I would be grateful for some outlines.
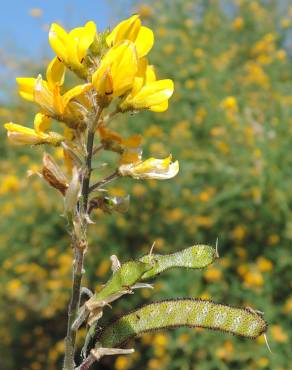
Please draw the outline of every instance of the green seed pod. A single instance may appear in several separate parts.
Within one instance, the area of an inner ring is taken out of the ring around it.
[[[267,331],[267,324],[259,313],[250,309],[234,307],[215,303],[211,301],[199,299],[185,298],[186,299],[169,300],[151,303],[140,308],[121,317],[116,321],[104,328],[97,339],[96,348],[103,347],[110,348],[117,347],[126,342],[130,339],[143,333],[160,329],[164,329],[176,327],[198,327],[227,332],[240,336],[254,339]]]
[[[162,272],[169,269],[174,268],[179,268],[179,267],[196,269],[203,268],[214,262],[217,256],[217,252],[213,247],[206,245],[195,245],[172,254],[165,255],[157,254],[150,254],[146,255],[139,259],[142,262],[152,264],[152,269],[143,274],[142,279],[143,280],[149,279]]]

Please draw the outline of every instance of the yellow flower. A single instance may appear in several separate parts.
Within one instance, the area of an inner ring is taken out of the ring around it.
[[[20,187],[20,183],[18,178],[14,175],[8,175],[2,179],[0,189],[0,195],[5,194],[9,192],[16,192],[18,191]]]
[[[257,266],[260,272],[267,272],[272,270],[273,269],[273,265],[272,262],[264,257],[259,257],[257,260]]]
[[[140,58],[144,56],[149,52],[152,47],[154,43],[154,36],[152,30],[144,26],[141,26],[141,21],[138,15],[133,15],[128,19],[123,21],[116,26],[106,39],[106,41],[109,47],[116,45],[122,41],[128,40],[134,43],[137,51],[138,57]]]
[[[41,74],[36,78],[17,78],[16,80],[19,86],[19,92],[20,96],[29,101],[35,102],[38,104],[50,115],[59,117],[64,115],[66,109],[70,101],[80,95],[87,91],[93,86],[89,83],[76,86],[68,91],[62,96],[60,92],[60,89],[64,82],[65,68],[63,63],[58,60],[58,58],[54,58],[49,65],[46,72],[47,81],[43,80]]]
[[[262,287],[264,284],[264,280],[262,275],[260,271],[256,270],[249,270],[244,276],[244,281],[246,286],[251,287]]]
[[[125,370],[129,368],[129,361],[128,357],[124,356],[118,356],[115,362],[115,369],[118,370]]]
[[[49,42],[52,48],[58,57],[68,68],[73,70],[77,73],[82,77],[87,77],[87,72],[85,66],[82,64],[85,57],[88,49],[93,42],[96,36],[96,27],[95,22],[91,21],[86,23],[84,27],[75,28],[68,33],[59,25],[55,23],[52,24],[49,33]]]
[[[232,230],[231,235],[231,237],[236,240],[240,241],[244,239],[246,235],[246,229],[244,225],[238,225]]]
[[[140,60],[139,59],[138,72],[135,78],[131,92],[124,99],[119,106],[121,111],[133,110],[148,109],[155,112],[165,112],[168,108],[168,99],[172,96],[174,89],[173,81],[169,79],[161,80],[157,80],[153,66],[149,66],[146,59],[144,58]]]
[[[53,132],[45,132],[49,127],[50,123],[50,119],[42,113],[38,113],[35,117],[34,124],[34,129],[29,128],[24,126],[12,123],[12,122],[4,124],[4,126],[8,132],[8,138],[10,142],[16,145],[27,145],[48,144],[57,145],[65,139],[60,134]]]
[[[264,367],[265,369],[269,364],[269,359],[265,357],[262,357],[257,360],[257,365],[262,368]]]
[[[113,47],[112,47],[102,59],[98,68],[92,77],[92,82],[99,96],[116,97],[121,96],[131,89],[137,70],[137,56],[134,44],[129,41],[125,41]]]
[[[286,332],[284,331],[280,325],[272,325],[271,330],[272,336],[274,339],[276,341],[280,343],[284,343],[288,341],[288,336]]]
[[[241,17],[237,17],[237,19],[236,17],[232,23],[232,26],[234,30],[238,31],[242,30],[242,29],[244,25],[244,19]]]
[[[283,308],[283,312],[287,314],[291,313],[292,311],[292,297],[287,299]]]
[[[227,96],[221,103],[222,107],[228,111],[233,112],[231,113],[236,113],[238,111],[238,107],[236,98],[233,96]]]
[[[268,238],[268,244],[271,245],[275,245],[279,243],[280,239],[279,235],[275,234],[271,234]]]
[[[214,267],[211,267],[207,269],[207,270],[204,274],[205,279],[209,282],[219,281],[222,277],[222,271]]]
[[[166,347],[168,343],[169,339],[167,335],[163,334],[158,334],[156,335],[155,335],[152,344],[153,342],[154,346],[157,346]]]
[[[119,169],[119,173],[123,176],[130,176],[137,179],[169,179],[177,175],[179,169],[179,165],[178,161],[171,162],[172,156],[171,158],[171,154],[168,158],[162,159],[150,158],[144,161],[139,161],[127,164],[120,165]]]
[[[151,7],[149,5],[145,4],[141,4],[138,9],[138,11],[141,17],[144,18],[150,17],[153,13],[153,11]]]

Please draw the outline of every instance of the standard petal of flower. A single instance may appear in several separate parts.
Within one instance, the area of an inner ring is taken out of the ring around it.
[[[84,93],[92,88],[92,84],[91,83],[87,83],[87,84],[78,85],[66,92],[62,97],[63,105],[63,107],[64,111],[66,107],[70,101],[71,100],[76,97]]]
[[[139,15],[134,15],[129,18],[128,19],[123,21],[116,26],[106,39],[107,44],[110,48],[111,47],[115,45],[121,41],[128,40],[134,42],[135,42],[141,26],[141,20],[139,19]]]
[[[136,47],[138,56],[140,58],[148,54],[148,52],[152,49],[154,42],[154,36],[153,32],[150,28],[142,26],[139,32],[135,42]]]
[[[34,78],[16,78],[16,81],[18,85],[19,89],[18,91],[21,97],[29,101],[34,101],[34,90],[36,82],[36,79]]]
[[[118,47],[116,51],[116,62],[112,64],[111,70],[111,74],[113,79],[113,85],[114,89],[113,96],[120,96],[124,94],[128,90],[131,88],[135,75],[137,71],[137,56],[135,48],[133,43],[129,42],[126,42]]]
[[[52,48],[56,54],[62,61],[67,62],[67,48],[68,48],[72,47],[69,36],[67,33],[62,27],[55,23],[54,22],[51,26],[49,33],[49,42]]]
[[[34,120],[34,128],[37,133],[41,133],[46,131],[50,128],[51,124],[51,118],[46,115],[43,113],[37,113]]]
[[[55,85],[61,86],[63,85],[65,76],[65,67],[63,63],[56,57],[49,63],[46,73],[46,77],[48,82],[49,87],[52,89]]]
[[[90,21],[91,22],[87,22],[85,26],[73,29],[69,34],[71,38],[73,38],[76,44],[77,53],[79,61],[81,62],[82,60],[86,55],[88,49],[93,42],[96,34],[96,26],[94,22]]]

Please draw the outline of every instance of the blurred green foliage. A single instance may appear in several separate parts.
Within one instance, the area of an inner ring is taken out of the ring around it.
[[[223,7],[219,1],[155,0],[136,7],[145,21],[155,29],[156,43],[149,60],[156,66],[160,78],[173,78],[176,88],[167,113],[155,114],[148,112],[123,118],[113,123],[113,128],[125,135],[137,133],[143,134],[145,153],[158,157],[168,156],[169,152],[180,161],[181,171],[176,178],[167,182],[120,180],[111,187],[111,194],[131,194],[131,208],[125,215],[95,213],[96,225],[91,226],[91,237],[86,266],[86,282],[93,289],[109,277],[110,257],[114,252],[123,260],[143,255],[156,240],[156,252],[165,253],[197,243],[214,244],[218,236],[221,259],[203,271],[170,271],[160,276],[153,292],[143,291],[127,298],[106,313],[105,318],[123,312],[151,299],[191,296],[204,297],[231,304],[250,306],[265,312],[265,318],[270,324],[268,335],[274,355],[269,354],[262,338],[255,342],[207,331],[182,329],[167,333],[147,334],[134,343],[138,351],[132,356],[107,359],[96,365],[96,369],[145,369],[192,370],[257,369],[288,370],[291,360],[291,317],[292,305],[291,284],[292,200],[291,152],[292,142],[292,61],[286,46],[291,40],[292,8],[287,8],[282,17],[274,1],[229,0]],[[36,172],[41,164],[41,151],[28,149],[12,149],[7,143],[1,128],[0,196],[1,209],[0,238],[0,370],[26,370],[57,369],[61,366],[68,300],[71,281],[71,250],[59,195],[49,188],[35,175],[26,178],[26,171]],[[0,108],[1,121],[28,124],[31,118],[31,105],[13,98]],[[54,154],[61,157],[58,148]]]

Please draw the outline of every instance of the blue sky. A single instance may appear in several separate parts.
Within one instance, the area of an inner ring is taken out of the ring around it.
[[[45,30],[49,24],[55,21],[59,21],[68,28],[80,25],[91,19],[95,21],[100,31],[114,22],[116,18],[122,17],[118,13],[117,8],[122,8],[122,10],[128,9],[129,0],[1,0],[0,25],[0,49],[13,53],[17,50],[29,56],[34,56],[41,52],[44,53],[50,52],[47,41],[47,33]],[[38,8],[42,10],[42,17],[31,17],[30,12],[33,8]]]

